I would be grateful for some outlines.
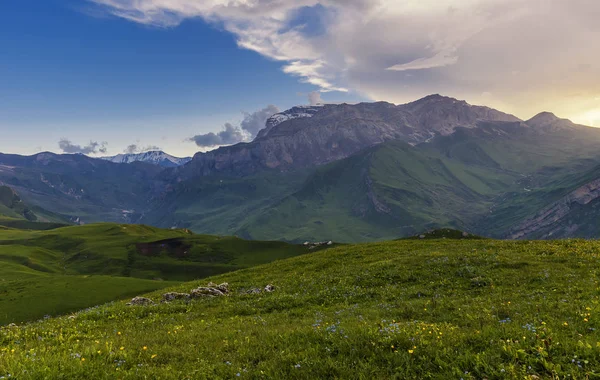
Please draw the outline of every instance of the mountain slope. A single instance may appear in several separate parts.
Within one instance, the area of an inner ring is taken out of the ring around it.
[[[0,215],[3,216],[12,218],[25,219],[31,221],[35,221],[39,218],[28,206],[27,207],[14,190],[7,186],[0,186]]]
[[[408,104],[398,106],[385,102],[371,103],[328,105],[322,107],[309,117],[292,118],[284,121],[267,130],[251,143],[244,143],[218,149],[210,152],[196,154],[191,162],[177,171],[177,178],[185,179],[200,176],[219,174],[240,176],[249,175],[265,169],[287,171],[324,164],[345,158],[363,149],[388,141],[397,139],[413,144],[418,144],[439,135],[451,134],[458,127],[474,128],[481,120],[504,121],[519,121],[518,118],[484,107],[472,106],[463,101],[435,95]]]
[[[0,154],[0,184],[4,184],[14,189],[26,203],[32,207],[39,207],[68,218],[86,223],[97,221],[130,221],[140,212],[147,207],[149,198],[156,192],[162,191],[164,184],[156,178],[163,169],[155,165],[139,162],[128,164],[118,164],[81,155],[58,155],[50,153],[42,153],[31,156],[24,156]]]
[[[576,180],[574,173],[587,173],[600,163],[600,130],[568,124],[555,117],[535,117],[531,123],[518,121],[503,122],[479,121],[475,127],[456,127],[453,133],[434,137],[426,143],[414,145],[395,139],[363,150],[347,158],[314,169],[281,173],[274,170],[262,171],[270,175],[270,185],[257,185],[258,178],[265,178],[266,174],[243,176],[208,176],[180,182],[169,195],[168,209],[159,205],[149,223],[177,220],[187,227],[219,234],[232,234],[255,239],[280,239],[299,242],[307,240],[332,240],[348,242],[381,240],[416,234],[430,228],[449,227],[464,229],[487,236],[504,237],[511,228],[584,183],[582,179]],[[235,183],[239,190],[235,199],[227,196]],[[276,127],[269,135],[281,133]],[[318,119],[317,113],[310,120]]]
[[[189,162],[192,158],[190,157],[178,158],[161,151],[147,151],[149,152],[126,154],[120,154],[115,156],[101,157],[101,159],[116,163],[122,163],[143,162],[165,167],[175,167],[183,165]]]

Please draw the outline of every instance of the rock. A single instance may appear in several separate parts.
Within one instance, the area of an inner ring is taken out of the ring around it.
[[[469,237],[469,233],[465,232],[462,232],[462,237],[467,238],[465,237]]]
[[[207,287],[216,288],[218,285],[216,283],[210,282],[209,282],[207,286]]]
[[[331,245],[334,243],[332,241],[328,241],[327,244],[327,245]]]
[[[142,306],[153,305],[154,303],[155,302],[150,299],[145,297],[135,297],[128,303],[126,304],[129,306]]]
[[[420,240],[421,239],[425,239],[426,236],[424,235],[419,235]]]
[[[183,299],[186,300],[191,298],[190,294],[184,293],[172,292],[167,293],[163,294],[163,301],[166,302],[170,302],[174,300],[179,300]]]
[[[265,285],[264,291],[267,292],[272,292],[276,289],[275,288],[273,285],[269,284],[266,287]]]
[[[245,292],[248,294],[257,294],[261,293],[261,289],[257,288],[252,288],[248,290]]]
[[[190,293],[191,298],[210,297],[220,296],[224,296],[226,294],[220,290],[216,288],[210,287],[199,287],[197,288],[192,290]]]
[[[216,286],[216,289],[220,290],[221,292],[225,294],[229,293],[229,284],[227,283],[223,283]]]

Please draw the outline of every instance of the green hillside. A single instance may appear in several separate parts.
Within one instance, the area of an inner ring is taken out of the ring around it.
[[[483,379],[596,378],[600,372],[600,330],[597,262],[600,243],[587,241],[535,242],[436,239],[400,241],[344,246],[183,284],[169,290],[187,291],[209,281],[230,283],[231,292],[229,296],[133,307],[118,302],[63,317],[0,330],[0,375],[22,379],[39,378],[152,378],[171,379],[234,378],[310,379],[322,378]],[[274,284],[274,293],[248,294],[242,290]],[[158,302],[164,290],[148,295]]]
[[[20,198],[10,187],[4,186],[0,186],[0,215],[4,217],[18,219],[23,219],[31,221],[35,221],[39,218],[35,214]]]
[[[142,218],[144,222],[165,227],[176,226],[219,234],[234,234],[250,239],[275,239],[297,242],[321,240],[352,242],[388,240],[416,234],[426,230],[447,227],[470,231],[484,236],[505,237],[511,228],[588,181],[599,177],[600,156],[597,147],[600,142],[600,134],[588,127],[560,128],[550,131],[517,123],[488,122],[475,129],[458,128],[453,135],[436,137],[431,142],[413,146],[398,140],[387,142],[362,151],[348,158],[309,170],[282,173],[266,171],[243,177],[209,176],[181,182],[172,188],[167,195],[154,203],[151,211]]]
[[[93,225],[65,227],[46,231],[20,230],[10,228],[0,229],[0,324],[39,318],[47,314],[56,315],[144,292],[169,286],[175,282],[192,280],[244,268],[306,253],[308,248],[277,242],[246,241],[239,238],[196,235],[186,230],[166,230],[138,225],[97,224]]]

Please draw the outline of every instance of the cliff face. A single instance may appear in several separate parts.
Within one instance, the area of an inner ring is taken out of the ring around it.
[[[481,120],[500,121],[520,121],[516,117],[485,107],[472,106],[463,101],[437,95],[433,95],[412,103],[397,106],[387,102],[331,105],[312,107],[296,108],[274,116],[267,122],[267,126],[253,142],[224,147],[210,152],[196,154],[190,163],[178,170],[177,175],[182,179],[222,173],[229,175],[249,175],[260,169],[272,169],[283,171],[327,163],[345,158],[365,148],[391,140],[398,139],[414,145],[428,141],[435,136],[451,134],[457,127],[475,128]]]
[[[578,188],[559,200],[547,206],[532,217],[524,221],[512,229],[507,237],[510,239],[521,239],[530,237],[533,234],[543,234],[546,239],[552,236],[559,236],[566,235],[560,231],[571,233],[579,226],[568,223],[567,220],[572,211],[579,206],[586,206],[600,197],[600,179],[596,179]]]

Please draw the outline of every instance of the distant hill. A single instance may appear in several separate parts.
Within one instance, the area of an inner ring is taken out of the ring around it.
[[[157,192],[163,192],[162,182],[155,178],[164,169],[159,166],[141,162],[134,162],[130,164],[119,164],[83,155],[61,155],[45,152],[30,156],[0,154],[0,182],[14,189],[30,208],[39,207],[76,222],[88,223],[102,221],[129,222],[138,218],[140,212],[148,206],[149,199]]]
[[[35,214],[21,199],[13,189],[7,186],[0,186],[0,216],[11,217],[32,221],[36,221],[39,218]]]
[[[175,157],[162,151],[147,151],[149,152],[126,154],[120,154],[115,156],[101,157],[102,159],[116,163],[121,163],[144,162],[164,167],[175,167],[183,165],[190,161],[192,157],[181,158]]]

